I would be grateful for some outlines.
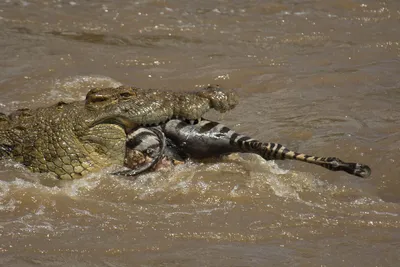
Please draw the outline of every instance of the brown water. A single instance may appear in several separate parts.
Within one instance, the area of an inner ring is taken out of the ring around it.
[[[400,1],[300,0],[262,1],[79,1],[55,1],[8,0],[0,2],[0,112],[7,113],[18,108],[49,105],[59,100],[69,101],[82,98],[90,87],[122,84],[177,90],[189,90],[215,82],[227,88],[238,88],[242,101],[234,111],[221,115],[212,113],[207,116],[260,140],[278,142],[300,151],[323,156],[336,156],[349,161],[358,161],[372,166],[373,175],[366,180],[297,162],[266,162],[256,156],[231,156],[219,162],[188,163],[172,170],[144,175],[134,182],[100,172],[72,182],[58,182],[46,175],[29,173],[24,167],[7,160],[0,162],[0,265],[5,266],[398,266],[400,259]]]

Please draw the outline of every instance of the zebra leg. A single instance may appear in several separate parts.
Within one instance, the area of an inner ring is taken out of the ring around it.
[[[359,177],[366,178],[370,176],[371,170],[369,166],[359,163],[344,162],[338,158],[334,157],[322,157],[312,156],[292,151],[285,147],[279,144],[273,143],[262,143],[254,140],[249,142],[244,141],[242,145],[246,145],[257,151],[259,151],[259,155],[266,159],[290,159],[297,160],[321,166],[332,171],[344,171],[348,173]]]
[[[181,120],[169,120],[166,124],[162,125],[162,129],[167,138],[172,140],[177,147],[191,157],[196,158],[202,158],[216,156],[235,152],[254,153],[259,155],[268,160],[279,160],[290,159],[302,161],[324,167],[332,171],[344,171],[350,174],[364,178],[368,177],[371,173],[371,169],[366,165],[358,163],[348,163],[334,157],[317,157],[295,152],[288,149],[281,144],[260,142],[244,135],[239,134],[225,126],[219,123],[206,120],[203,120],[196,124],[191,124]]]

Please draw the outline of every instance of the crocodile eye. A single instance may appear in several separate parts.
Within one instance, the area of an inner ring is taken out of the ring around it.
[[[120,93],[120,96],[124,98],[128,98],[132,96],[133,95],[129,92],[124,92]]]
[[[105,101],[109,99],[109,97],[108,96],[100,95],[92,95],[90,98],[90,102],[96,103]]]

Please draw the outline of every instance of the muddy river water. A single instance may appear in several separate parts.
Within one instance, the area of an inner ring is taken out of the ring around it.
[[[49,175],[33,173],[11,160],[0,161],[0,266],[398,266],[400,259],[400,1],[347,0],[211,1],[154,0],[122,1],[4,0],[0,4],[0,112],[7,113],[19,108],[46,106],[57,102],[83,99],[90,87],[124,84],[148,88],[163,88],[171,90],[192,90],[212,83],[237,90],[241,97],[239,107],[225,114],[210,113],[205,117],[216,120],[262,141],[278,142],[298,151],[368,164],[372,170],[371,178],[364,179],[293,161],[267,162],[255,155],[232,155],[218,161],[188,162],[173,169],[142,175],[135,182],[111,175],[105,170],[74,181],[58,181]]]

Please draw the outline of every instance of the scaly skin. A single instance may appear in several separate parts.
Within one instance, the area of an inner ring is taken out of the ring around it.
[[[68,103],[60,102],[53,106],[31,110],[26,109],[17,111],[8,115],[0,114],[0,157],[8,156],[25,165],[34,172],[51,172],[61,179],[71,179],[78,178],[88,173],[114,164],[123,166],[125,155],[126,135],[141,125],[156,125],[174,117],[196,120],[211,108],[224,112],[233,108],[237,103],[237,96],[232,92],[226,92],[217,87],[208,87],[196,92],[174,92],[151,89],[147,90],[133,87],[120,87],[116,88],[96,88],[89,91],[85,100]]]

